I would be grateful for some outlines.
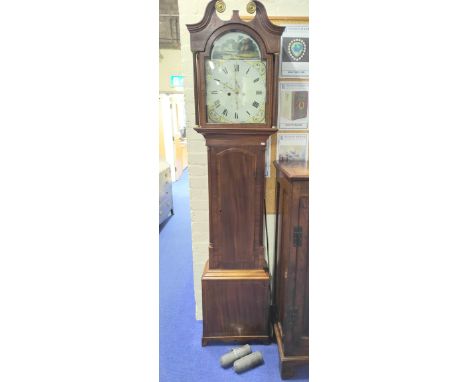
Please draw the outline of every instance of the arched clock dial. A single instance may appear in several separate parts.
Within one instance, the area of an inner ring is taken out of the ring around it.
[[[247,34],[239,32],[228,32],[215,42],[210,59],[205,62],[206,105],[207,123],[225,123],[229,124],[256,123],[265,123],[266,77],[266,66],[260,55],[260,51],[256,42]]]
[[[208,123],[265,123],[266,76],[265,63],[258,60],[212,60],[207,61],[206,92]]]

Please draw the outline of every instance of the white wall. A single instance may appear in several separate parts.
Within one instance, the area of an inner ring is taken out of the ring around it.
[[[182,91],[182,89],[176,89],[170,87],[170,75],[182,75],[182,68],[181,51],[174,49],[160,49],[159,52],[160,61],[159,66],[159,92],[162,93],[178,91]]]
[[[208,1],[179,0],[182,69],[185,79],[185,96],[187,120],[188,155],[192,225],[192,239],[194,283],[196,306],[196,319],[202,319],[201,298],[201,278],[204,265],[208,257],[209,232],[208,227],[207,158],[204,138],[193,130],[195,123],[192,54],[190,48],[189,34],[185,25],[195,23],[201,20]],[[293,1],[279,0],[264,0],[263,3],[270,16],[308,16],[308,0],[297,0]],[[229,19],[233,9],[238,9],[241,15],[249,15],[245,10],[248,1],[232,0],[234,1],[226,1],[226,11],[219,16],[224,19]],[[271,252],[274,246],[271,234],[274,228],[273,224],[274,220],[270,215],[268,222]]]

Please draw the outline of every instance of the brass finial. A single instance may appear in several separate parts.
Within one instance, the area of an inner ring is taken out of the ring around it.
[[[256,6],[255,2],[251,1],[247,4],[246,10],[247,9],[248,14],[252,14],[256,12]]]
[[[224,12],[226,8],[226,6],[224,2],[225,1],[219,0],[217,0],[215,4],[215,6],[216,10],[220,13]]]

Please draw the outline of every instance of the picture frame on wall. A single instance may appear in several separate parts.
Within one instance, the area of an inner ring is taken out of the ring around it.
[[[281,39],[281,64],[280,77],[307,78],[309,77],[309,26],[305,24],[301,25],[287,25]]]
[[[278,126],[280,130],[308,130],[308,95],[309,89],[308,82],[299,82],[279,82]]]
[[[308,133],[277,133],[277,154],[276,161],[308,161]]]

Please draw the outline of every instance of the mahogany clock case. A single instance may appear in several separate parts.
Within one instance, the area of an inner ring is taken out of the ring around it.
[[[268,315],[270,302],[269,283],[269,274],[265,259],[265,249],[263,243],[263,199],[265,191],[264,171],[265,143],[273,129],[255,129],[259,131],[246,130],[233,132],[228,136],[224,133],[220,135],[206,129],[196,129],[205,135],[208,149],[210,243],[209,248],[209,258],[202,276],[203,320],[203,346],[212,341],[235,342],[269,342],[269,319]]]
[[[234,11],[231,20],[224,21],[217,17],[214,0],[207,5],[203,19],[199,23],[188,25],[193,55],[197,131],[205,137],[208,150],[209,222],[209,258],[202,277],[203,319],[203,345],[213,341],[236,342],[269,342],[269,274],[265,259],[265,249],[263,243],[263,222],[265,187],[265,148],[268,137],[276,132],[277,104],[277,80],[279,64],[280,38],[284,28],[271,23],[262,4],[256,0],[256,17],[248,22],[240,19],[238,11]],[[262,59],[266,64],[265,123],[208,123],[206,106],[205,63],[217,38],[228,32],[241,32],[254,39],[260,50]]]
[[[275,129],[248,129],[216,133],[207,129],[196,129],[205,136],[208,149],[209,222],[209,235],[210,239],[209,252],[209,265],[211,269],[262,269],[266,268],[265,257],[265,249],[263,243],[263,204],[265,192],[264,164],[266,141]]]
[[[268,17],[264,6],[258,1],[253,1],[256,5],[256,16],[250,21],[245,21],[240,18],[239,11],[234,10],[231,20],[223,21],[216,14],[215,5],[216,1],[212,0],[207,5],[203,19],[199,23],[186,25],[190,33],[191,48],[193,55],[194,78],[195,90],[196,124],[203,128],[224,128],[228,126],[232,128],[270,128],[276,125],[277,111],[275,106],[277,101],[280,40],[284,27],[272,24]],[[265,123],[233,123],[228,125],[217,123],[208,123],[206,108],[206,85],[205,80],[206,76],[205,65],[206,61],[210,59],[211,49],[215,41],[224,34],[233,31],[242,32],[253,38],[257,43],[260,49],[261,57],[266,63],[266,81],[267,87],[265,115]]]
[[[197,87],[199,90],[199,107],[200,105],[199,111],[200,125],[207,127],[221,127],[226,124],[210,123],[208,121],[206,103],[206,84],[205,79],[207,74],[205,62],[210,59],[211,53],[211,49],[207,49],[206,51],[200,53],[198,57],[199,75],[197,79]],[[266,54],[264,46],[259,44],[262,59],[266,61],[266,84],[268,85],[266,89],[266,104],[271,104],[273,101],[273,59],[271,56]],[[207,47],[210,47],[219,37],[227,32],[232,31],[232,26],[228,25],[225,25],[212,34],[207,43]],[[272,125],[272,112],[271,108],[267,107],[265,109],[265,123],[250,123],[248,127],[264,127]],[[261,41],[261,39],[257,32],[249,27],[242,25],[236,25],[236,32],[243,32],[252,37],[257,41]],[[245,127],[245,124],[231,124],[229,125]]]

